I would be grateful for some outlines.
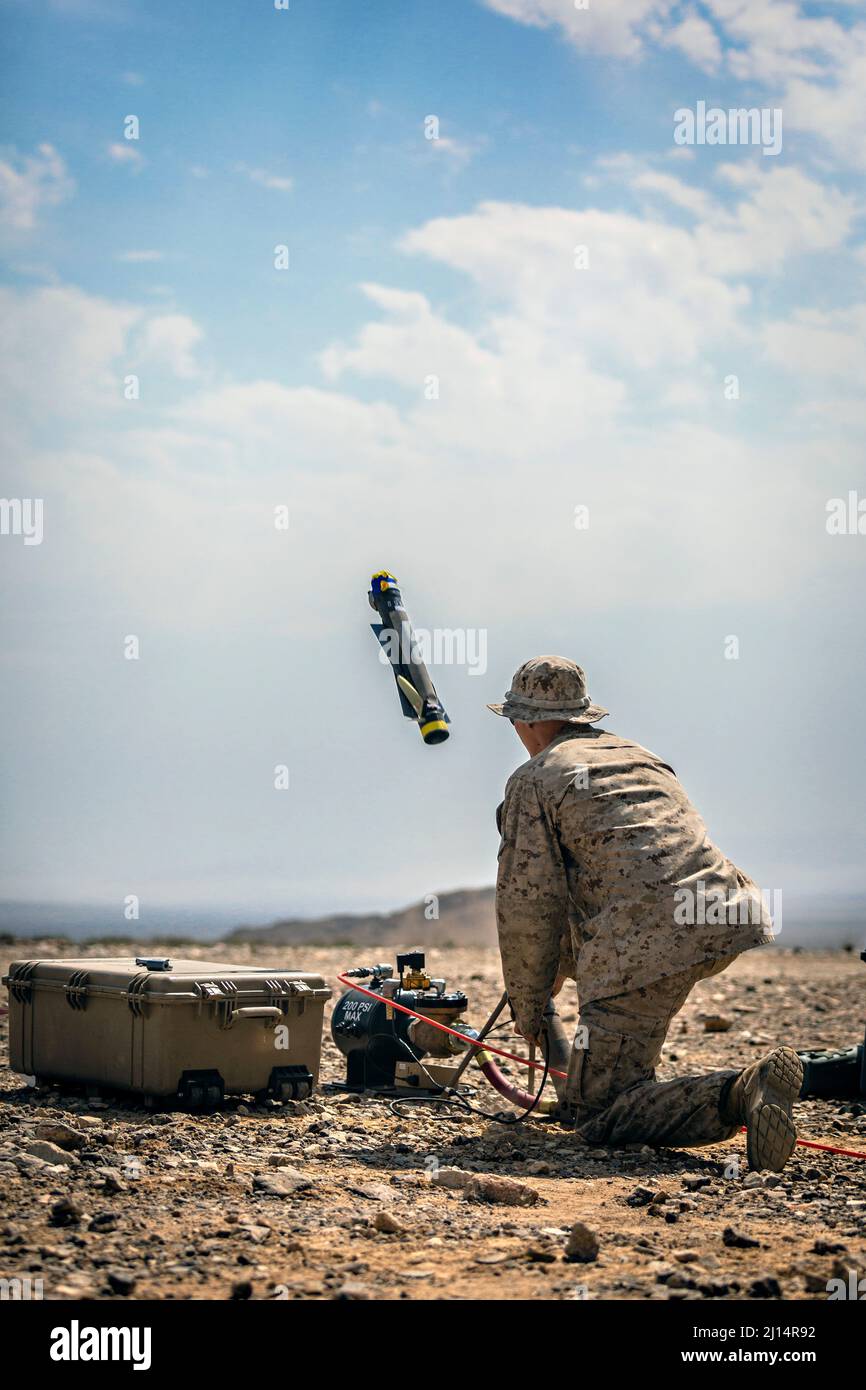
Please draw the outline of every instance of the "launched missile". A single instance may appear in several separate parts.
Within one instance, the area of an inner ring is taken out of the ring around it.
[[[435,745],[449,738],[448,718],[430,678],[395,577],[385,570],[372,575],[368,601],[382,621],[371,626],[392,667],[404,716],[417,722],[424,743]]]

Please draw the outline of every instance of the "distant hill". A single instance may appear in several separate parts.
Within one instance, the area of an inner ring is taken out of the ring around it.
[[[318,918],[296,918],[280,920],[267,927],[240,927],[224,938],[227,942],[284,945],[300,943],[325,945],[343,942],[359,945],[415,944],[425,947],[451,943],[457,945],[490,945],[496,942],[493,887],[452,891],[441,894],[431,905],[428,899],[388,913],[331,915]],[[438,911],[438,917],[430,916],[434,909]]]

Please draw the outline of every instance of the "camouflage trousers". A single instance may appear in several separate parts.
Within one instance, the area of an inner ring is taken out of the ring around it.
[[[572,1048],[564,1094],[570,1120],[573,1112],[576,1136],[587,1144],[618,1146],[638,1141],[657,1146],[700,1146],[732,1138],[740,1126],[724,1119],[720,1107],[737,1071],[729,1070],[659,1082],[654,1077],[668,1029],[697,981],[721,972],[736,956],[730,956],[718,961],[711,961],[624,994],[591,1002],[581,1008],[579,1024],[587,1030],[588,1038],[579,1031],[576,1042],[587,1040],[588,1046]]]

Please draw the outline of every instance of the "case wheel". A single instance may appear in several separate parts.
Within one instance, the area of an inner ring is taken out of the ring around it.
[[[314,1082],[312,1073],[302,1065],[276,1067],[271,1070],[267,1094],[282,1102],[307,1099],[312,1094]]]
[[[223,1079],[218,1071],[188,1071],[183,1073],[178,1083],[177,1094],[180,1101],[194,1110],[218,1106],[224,1099],[225,1091]]]

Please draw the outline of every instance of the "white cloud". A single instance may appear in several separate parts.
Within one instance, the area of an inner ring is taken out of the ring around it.
[[[843,9],[836,14],[812,15],[799,0],[704,0],[703,8],[713,23],[692,6],[684,10],[672,0],[621,0],[577,10],[566,0],[481,0],[486,7],[526,25],[558,29],[576,49],[619,57],[644,58],[654,45],[678,48],[695,66],[710,74],[722,70],[762,92],[784,111],[785,129],[805,131],[828,143],[840,164],[866,165],[866,106],[862,96],[866,83],[866,26],[859,15],[852,23],[842,22]]]
[[[137,171],[143,166],[144,160],[140,153],[131,142],[112,142],[108,147],[107,153],[112,161],[119,164],[124,164]]]
[[[92,296],[72,287],[50,287],[27,293],[4,289],[0,293],[0,391],[6,402],[6,418],[23,424],[42,419],[93,419],[96,413],[121,402],[122,360],[129,333],[139,318],[139,310]]]
[[[719,165],[716,178],[745,194],[732,207],[671,176],[650,172],[637,175],[634,186],[658,193],[702,218],[694,230],[695,245],[702,265],[721,277],[777,272],[790,256],[829,251],[843,246],[850,235],[858,210],[857,200],[826,183],[817,182],[794,167],[778,166],[767,171],[753,163]]]
[[[799,375],[806,381],[829,377],[849,382],[861,391],[866,374],[866,302],[831,312],[799,309],[788,320],[768,322],[763,331],[763,339],[769,358],[787,371]]]
[[[288,176],[278,175],[260,168],[251,168],[242,163],[236,166],[237,172],[245,175],[251,181],[270,190],[284,192],[290,192],[294,185],[293,179]]]
[[[192,379],[200,374],[194,356],[194,350],[203,336],[201,328],[187,316],[179,314],[169,314],[148,318],[143,325],[138,342],[136,361],[164,366],[177,377],[183,379]]]
[[[72,193],[75,186],[68,174],[63,159],[52,145],[43,142],[33,156],[20,157],[14,152],[6,159],[0,159],[0,224],[15,232],[29,231],[35,227],[39,214],[44,208],[58,204]]]
[[[674,6],[674,0],[618,0],[614,3],[596,3],[590,0],[586,8],[579,9],[569,0],[482,0],[486,7],[527,25],[544,28],[559,27],[576,47],[624,57],[637,56],[643,49],[642,29],[648,19],[664,18]]]
[[[140,250],[130,250],[116,254],[115,259],[120,262],[124,263],[137,264],[152,263],[164,260],[164,255],[161,251],[150,249],[142,249]]]
[[[716,32],[710,23],[693,10],[689,10],[682,21],[662,34],[661,41],[664,46],[677,48],[697,66],[708,72],[717,72],[722,60],[722,45]]]
[[[433,156],[449,160],[453,167],[457,169],[465,168],[486,144],[483,139],[468,140],[446,135],[439,135],[436,139],[431,139],[426,142]]]

